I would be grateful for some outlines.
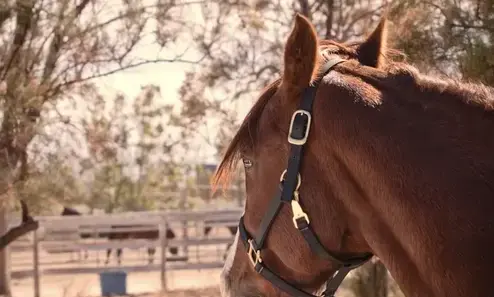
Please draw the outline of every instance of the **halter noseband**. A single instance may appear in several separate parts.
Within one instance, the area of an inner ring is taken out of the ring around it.
[[[251,236],[245,228],[243,215],[240,219],[238,228],[240,238],[248,252],[248,257],[257,273],[261,275],[280,289],[293,296],[308,297],[317,297],[293,286],[275,274],[264,265],[261,254],[268,232],[283,203],[290,203],[293,215],[293,221],[295,228],[299,230],[310,247],[319,257],[338,264],[338,269],[326,283],[326,288],[322,296],[327,297],[332,297],[348,273],[368,261],[374,255],[366,254],[361,257],[349,259],[341,259],[333,253],[326,250],[310,226],[309,216],[303,210],[299,201],[299,189],[301,182],[299,171],[303,150],[303,146],[307,141],[310,129],[312,105],[316,95],[318,85],[323,77],[335,66],[346,60],[336,57],[327,61],[321,68],[322,76],[304,90],[299,108],[294,113],[291,120],[288,137],[288,141],[291,145],[291,149],[287,167],[280,177],[280,190],[272,200],[262,221],[255,237]]]

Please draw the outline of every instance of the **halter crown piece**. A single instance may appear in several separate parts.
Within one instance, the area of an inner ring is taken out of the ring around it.
[[[341,259],[333,253],[326,250],[312,230],[308,214],[304,212],[299,200],[299,189],[301,185],[301,178],[299,172],[303,151],[303,147],[308,138],[312,117],[311,113],[318,86],[323,77],[331,71],[333,67],[345,61],[338,57],[330,57],[321,68],[322,75],[311,85],[305,88],[299,108],[294,113],[291,120],[288,136],[288,141],[291,145],[290,156],[288,160],[287,169],[282,172],[280,179],[280,189],[270,203],[255,237],[251,236],[245,228],[243,215],[240,219],[238,228],[240,238],[248,252],[248,257],[253,266],[254,270],[280,289],[293,296],[302,297],[320,297],[302,291],[275,274],[264,265],[261,254],[269,230],[283,203],[291,205],[294,227],[300,231],[312,251],[322,258],[337,264],[339,269],[326,281],[326,288],[321,297],[333,297],[341,283],[349,272],[367,262],[374,255],[366,253],[361,257],[349,259]]]

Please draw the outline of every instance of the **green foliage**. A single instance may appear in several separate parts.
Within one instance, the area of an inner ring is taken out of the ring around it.
[[[494,35],[494,6],[493,1],[475,1],[471,0],[461,1],[444,0],[436,1],[419,1],[401,0],[396,2],[390,14],[392,20],[393,44],[407,54],[410,62],[415,64],[425,71],[440,73],[453,77],[462,78],[494,85],[494,76],[492,70],[493,63],[491,54],[493,47],[492,43]]]
[[[459,65],[461,73],[466,77],[472,79],[479,80],[487,84],[494,86],[494,56],[492,55],[494,48],[491,44],[484,43],[483,41],[478,41],[470,46],[460,58],[459,61]]]
[[[50,159],[51,162],[45,167],[29,173],[31,177],[23,182],[15,184],[15,189],[18,197],[26,202],[29,206],[31,212],[36,215],[58,215],[62,205],[77,204],[83,202],[82,198],[85,193],[84,185],[80,181],[75,175],[72,169],[68,164],[64,164],[62,160],[56,159],[56,156]]]
[[[176,62],[191,63],[196,62],[184,59],[183,55],[161,54],[149,59],[147,52],[142,57],[142,47],[152,43],[155,50],[159,52],[169,46],[174,47],[177,41],[183,42],[187,27],[182,21],[182,13],[189,10],[189,3],[162,0],[140,1],[114,1],[111,6],[100,0],[59,1],[30,0],[26,1],[5,0],[0,3],[0,106],[3,112],[0,118],[0,150],[5,157],[0,158],[0,191],[2,195],[7,192],[11,184],[21,179],[27,179],[26,170],[18,170],[19,167],[27,168],[27,153],[32,161],[40,152],[32,150],[33,140],[48,136],[39,134],[44,128],[44,120],[49,119],[67,125],[68,134],[72,133],[72,117],[66,116],[58,108],[69,100],[74,105],[76,100],[94,92],[95,79],[103,77],[147,64]],[[112,158],[115,149],[107,146],[96,153],[106,158]],[[148,96],[144,96],[144,106],[152,104],[154,90],[149,90]],[[91,135],[93,142],[105,140],[105,135]],[[52,134],[49,142],[52,147],[61,137]],[[104,122],[95,123],[100,133],[108,123]],[[100,96],[92,99],[102,102],[108,99]],[[95,108],[99,108],[96,102],[91,102]],[[163,39],[164,33],[171,38]],[[158,111],[152,111],[156,116]],[[40,154],[47,154],[46,150]]]
[[[171,197],[165,196],[168,191],[178,191],[177,183],[184,181],[177,178],[180,174],[174,170],[177,162],[175,150],[187,150],[186,136],[191,132],[184,122],[178,121],[174,109],[162,103],[159,87],[153,85],[143,86],[141,93],[134,99],[126,98],[120,95],[113,100],[106,100],[101,104],[90,108],[91,117],[83,122],[86,133],[89,157],[84,160],[82,176],[86,178],[89,190],[87,204],[92,208],[103,208],[107,212],[147,210],[172,206]],[[177,201],[177,193],[173,193],[173,198]]]

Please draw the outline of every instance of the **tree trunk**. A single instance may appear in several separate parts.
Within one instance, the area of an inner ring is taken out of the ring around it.
[[[11,292],[10,257],[10,249],[7,245],[7,247],[0,251],[0,296],[11,296]],[[0,233],[5,234],[8,230],[8,216],[6,207],[0,207]],[[7,203],[1,203],[4,205]]]
[[[19,180],[23,179],[27,173],[27,163],[24,144],[21,148],[13,145],[15,142],[12,132],[12,113],[9,117],[5,117],[2,123],[2,127],[0,131],[0,234],[5,235],[8,230],[8,222],[9,200],[11,197],[12,184]],[[0,296],[11,296],[10,267],[10,250],[8,246],[0,251]],[[31,137],[27,133],[23,136]],[[27,138],[23,138],[23,144]],[[20,137],[15,139],[21,139]]]
[[[4,166],[0,165],[0,172],[4,176],[0,180],[0,235],[5,235],[9,228],[9,219],[8,215],[9,207],[10,188],[9,184],[12,179],[12,170],[6,169],[9,165]],[[7,245],[4,249],[0,249],[0,296],[11,296],[10,259],[10,249]],[[5,157],[2,161],[0,158],[0,164],[4,164],[8,162]]]

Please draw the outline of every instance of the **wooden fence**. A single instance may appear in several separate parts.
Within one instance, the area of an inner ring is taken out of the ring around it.
[[[40,222],[40,228],[35,232],[13,243],[11,247],[11,257],[17,253],[25,253],[32,249],[32,267],[25,269],[15,269],[15,261],[11,258],[13,270],[12,274],[13,278],[30,276],[34,277],[34,297],[40,297],[40,275],[88,273],[98,273],[111,270],[119,270],[128,272],[153,271],[160,271],[161,286],[163,291],[167,291],[166,272],[172,270],[201,269],[220,268],[223,264],[223,257],[203,262],[198,255],[199,248],[203,247],[226,246],[233,241],[233,235],[228,232],[219,236],[204,236],[203,231],[205,227],[217,228],[226,227],[236,227],[243,210],[239,208],[219,210],[181,211],[151,212],[139,212],[105,215],[62,216],[42,217],[35,218]],[[141,248],[154,248],[159,255],[160,261],[155,264],[126,264],[117,266],[105,265],[91,265],[81,262],[77,265],[64,265],[60,260],[56,261],[60,254],[66,253],[95,252],[111,249],[138,249]],[[81,238],[80,234],[107,234],[129,232],[158,231],[159,236],[151,239],[137,239],[107,240],[96,237]],[[171,247],[177,247],[182,253],[177,256],[169,256],[167,250]],[[172,239],[167,239],[166,232],[170,228],[177,236]],[[192,249],[197,250],[196,258],[193,257]],[[50,262],[44,259],[56,258]]]

